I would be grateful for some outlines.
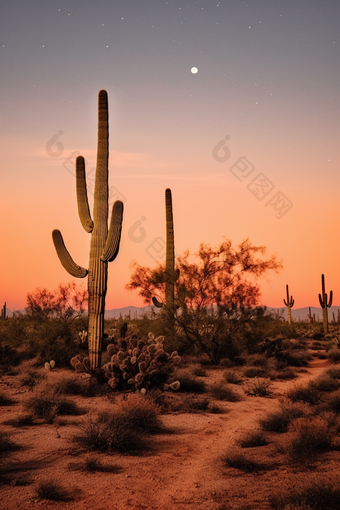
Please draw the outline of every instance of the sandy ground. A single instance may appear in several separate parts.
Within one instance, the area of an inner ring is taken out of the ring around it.
[[[150,437],[150,450],[139,456],[115,454],[97,454],[105,466],[119,465],[117,472],[88,472],[75,469],[75,465],[80,463],[87,454],[71,440],[84,416],[63,417],[61,424],[43,424],[27,427],[15,428],[3,422],[22,413],[22,402],[32,394],[27,388],[20,388],[17,377],[3,376],[0,380],[0,388],[17,401],[16,405],[1,407],[0,428],[9,432],[11,439],[25,448],[7,454],[5,464],[14,477],[11,485],[0,485],[0,508],[4,510],[24,510],[34,508],[64,508],[68,510],[167,510],[174,509],[221,510],[234,509],[240,510],[269,509],[268,498],[274,492],[285,489],[289,491],[298,483],[322,476],[331,477],[338,472],[340,452],[334,451],[323,454],[312,470],[290,466],[286,456],[277,449],[284,434],[266,433],[269,443],[265,446],[240,450],[250,458],[265,464],[265,470],[246,474],[239,470],[225,466],[221,460],[221,455],[231,448],[240,449],[236,442],[247,430],[260,430],[258,420],[269,412],[278,408],[288,389],[294,385],[303,383],[323,372],[329,364],[328,360],[313,359],[305,372],[299,373],[298,379],[287,381],[273,381],[271,398],[250,397],[246,395],[242,386],[233,386],[242,397],[241,401],[235,403],[215,401],[224,413],[168,414],[160,416],[166,432]],[[72,498],[66,502],[55,502],[38,499],[35,493],[37,482],[51,476],[71,492]],[[107,397],[71,397],[82,407],[93,410],[111,406]],[[221,378],[223,369],[207,369],[207,376],[203,379],[209,384]],[[47,375],[50,382],[64,374],[61,369]],[[23,474],[27,479],[27,485],[20,485]]]

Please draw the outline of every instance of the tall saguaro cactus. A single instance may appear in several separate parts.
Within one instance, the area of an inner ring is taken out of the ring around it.
[[[325,285],[324,274],[322,274],[322,297],[320,293],[319,296],[319,301],[321,306],[323,310],[323,319],[324,333],[327,334],[328,332],[328,316],[327,307],[331,307],[332,305],[333,294],[332,290],[330,291],[329,300],[328,302],[328,298],[327,293],[325,293]]]
[[[88,337],[89,351],[89,361],[90,369],[98,369],[101,365],[101,349],[104,327],[105,300],[107,289],[108,263],[114,260],[118,254],[123,216],[123,204],[120,200],[113,204],[109,230],[108,226],[108,200],[109,196],[108,183],[108,161],[109,149],[108,126],[108,99],[106,90],[100,90],[98,104],[98,133],[97,160],[94,195],[93,220],[91,216],[88,202],[84,158],[80,155],[76,161],[76,187],[79,218],[85,231],[91,234],[89,261],[88,269],[82,268],[75,263],[66,248],[60,230],[54,230],[52,236],[59,259],[66,270],[74,277],[81,278],[88,276],[88,287],[89,301],[88,305],[89,323]]]
[[[284,298],[283,301],[286,307],[287,305],[288,311],[288,321],[290,325],[292,321],[291,309],[294,305],[294,301],[295,302],[292,296],[290,298],[289,295],[289,289],[287,284],[286,286],[286,301]]]
[[[165,192],[166,220],[166,258],[165,281],[166,286],[165,293],[165,305],[169,311],[173,313],[175,306],[175,293],[174,291],[175,283],[179,276],[179,270],[175,271],[175,259],[174,236],[173,214],[172,205],[172,195],[170,189],[166,189]],[[154,296],[152,300],[155,306],[159,308],[163,308],[163,303],[157,300]]]

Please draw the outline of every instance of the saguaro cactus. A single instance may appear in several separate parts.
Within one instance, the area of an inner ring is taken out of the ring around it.
[[[328,300],[327,293],[325,293],[325,285],[324,274],[322,274],[322,297],[320,293],[319,296],[319,301],[321,306],[323,310],[323,318],[324,334],[328,333],[328,318],[327,307],[331,307],[332,305],[333,293],[331,289],[329,297],[329,303]]]
[[[1,319],[5,320],[7,317],[6,312],[7,314],[6,306],[6,302],[5,302],[1,310]]]
[[[166,189],[165,192],[166,218],[166,258],[165,281],[166,286],[165,293],[165,304],[168,310],[173,312],[175,307],[175,293],[174,291],[175,283],[179,276],[179,270],[175,270],[175,259],[174,236],[173,214],[172,205],[172,195],[170,189]],[[159,308],[163,308],[163,303],[157,300],[154,296],[152,300],[155,306]]]
[[[286,299],[287,300],[283,299],[284,304],[288,307],[288,321],[290,325],[292,321],[291,309],[294,305],[294,301],[295,302],[292,296],[290,298],[289,295],[289,289],[287,284],[286,287]]]
[[[311,311],[311,307],[309,307],[309,313],[307,315],[308,318],[310,323],[313,324],[311,323],[315,322],[315,314],[312,314]]]
[[[89,301],[88,305],[89,323],[88,337],[89,351],[89,361],[90,369],[98,369],[101,365],[101,348],[104,329],[105,298],[107,290],[107,279],[108,263],[114,260],[118,254],[123,216],[123,204],[120,200],[113,204],[109,230],[108,229],[108,157],[109,153],[108,124],[108,99],[106,90],[101,90],[99,94],[98,109],[98,135],[97,160],[94,195],[93,221],[90,214],[87,193],[84,158],[80,155],[76,161],[76,186],[79,217],[83,227],[91,236],[89,260],[89,268],[85,269],[79,266],[74,262],[66,248],[60,230],[54,230],[52,234],[54,243],[59,259],[66,270],[73,276],[80,278],[88,276],[88,287]]]

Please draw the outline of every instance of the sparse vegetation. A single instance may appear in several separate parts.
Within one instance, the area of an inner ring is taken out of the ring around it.
[[[274,493],[269,499],[271,505],[274,510],[307,510],[310,508],[313,510],[338,510],[340,507],[340,485],[339,481],[331,481],[327,478],[321,478],[319,477],[307,482],[294,483],[294,486],[283,492]]]
[[[235,468],[242,471],[246,473],[251,473],[259,471],[264,469],[263,465],[249,458],[242,452],[235,450],[229,450],[226,454],[222,456],[223,463],[229,467]]]
[[[69,500],[70,496],[67,490],[59,483],[53,478],[41,480],[38,484],[36,488],[36,492],[37,496],[41,499],[45,499],[53,501],[61,501],[65,502]]]
[[[245,393],[251,396],[265,397],[269,397],[271,394],[271,383],[270,379],[258,378],[257,377],[252,381],[247,383],[244,387],[244,389]]]
[[[264,418],[260,419],[260,424],[263,430],[281,433],[287,432],[289,424],[295,419],[306,415],[307,411],[305,407],[301,404],[281,404],[280,408],[277,411],[269,413]]]
[[[263,432],[259,431],[250,431],[245,434],[238,440],[238,444],[243,448],[248,448],[264,446],[268,444],[268,442]]]

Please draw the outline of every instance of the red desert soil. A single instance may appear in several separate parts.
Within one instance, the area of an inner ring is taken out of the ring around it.
[[[0,507],[4,510],[24,510],[34,508],[64,508],[68,510],[143,510],[168,510],[172,509],[219,510],[235,509],[240,510],[269,509],[268,498],[272,493],[283,490],[287,491],[306,480],[319,479],[321,475],[329,478],[338,471],[340,452],[327,452],[316,464],[313,471],[290,466],[284,453],[280,453],[277,447],[285,434],[265,433],[269,441],[267,446],[240,449],[236,442],[246,431],[260,430],[258,420],[269,412],[277,409],[282,398],[290,388],[296,384],[304,383],[322,373],[329,364],[328,360],[317,359],[310,362],[306,372],[300,372],[297,379],[288,381],[273,381],[271,398],[248,397],[241,386],[232,385],[243,398],[236,403],[215,401],[224,412],[220,414],[202,412],[194,414],[167,414],[160,416],[167,432],[150,437],[151,449],[141,456],[97,454],[105,466],[119,465],[121,469],[116,472],[89,472],[74,469],[74,465],[84,460],[86,453],[71,440],[84,416],[65,417],[60,424],[44,424],[16,428],[3,423],[22,412],[22,403],[33,393],[19,386],[18,377],[6,376],[0,377],[0,388],[19,403],[1,408],[1,429],[9,432],[11,439],[25,448],[9,453],[5,462],[17,476],[11,485],[0,485],[1,497]],[[234,468],[226,467],[219,457],[230,448],[238,449],[250,458],[265,464],[266,468],[255,473],[246,474]],[[50,477],[59,482],[72,493],[72,500],[65,502],[56,502],[38,499],[35,492],[36,486],[39,481]],[[71,397],[82,407],[93,410],[107,408],[111,404],[107,397]],[[222,377],[223,369],[208,369],[205,380],[208,385]],[[61,378],[66,371],[56,370],[48,373],[48,382]],[[19,479],[26,473],[30,482],[26,485],[20,485]]]

